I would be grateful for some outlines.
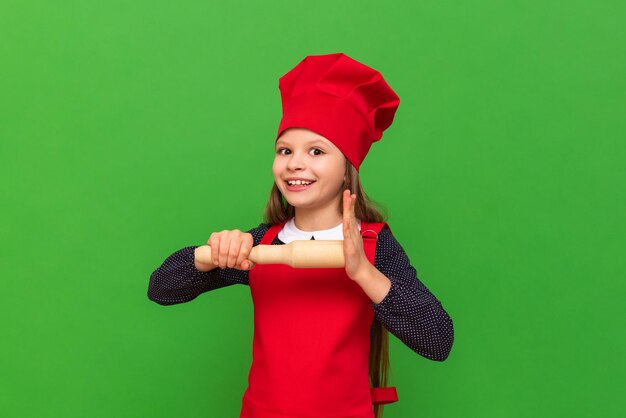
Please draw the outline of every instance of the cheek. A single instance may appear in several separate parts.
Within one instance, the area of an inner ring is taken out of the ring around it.
[[[281,170],[280,167],[280,163],[276,160],[274,160],[272,168],[273,173],[275,177],[279,175]]]
[[[333,179],[334,182],[338,184],[343,184],[343,178],[345,174],[345,163],[341,160],[337,160],[332,166],[332,170],[329,170],[329,174]]]
[[[279,162],[275,161],[273,164],[272,169],[274,180],[278,187],[282,187],[282,176],[285,171],[285,169],[284,165]]]

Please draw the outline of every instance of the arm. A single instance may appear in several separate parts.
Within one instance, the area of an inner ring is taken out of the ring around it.
[[[207,271],[198,270],[195,261],[195,249],[199,246],[189,246],[179,250],[172,254],[151,274],[147,294],[149,299],[161,305],[172,305],[190,301],[205,292],[239,283],[240,284],[249,285],[249,271],[232,268],[221,268],[217,267]],[[257,227],[247,230],[254,236],[254,246],[258,245],[267,228],[263,223]]]
[[[377,246],[375,267],[389,279],[391,283],[389,290],[380,303],[372,302],[373,309],[377,317],[386,328],[412,350],[426,358],[437,361],[444,361],[450,353],[454,339],[453,322],[439,301],[417,277],[417,273],[403,249],[388,228],[384,228],[381,232]]]

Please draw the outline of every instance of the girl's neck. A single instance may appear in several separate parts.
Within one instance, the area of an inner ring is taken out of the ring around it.
[[[342,224],[343,220],[342,214],[337,212],[336,207],[329,208],[325,211],[315,210],[309,210],[302,208],[295,207],[295,217],[294,222],[297,229],[308,232],[324,230],[330,229]]]

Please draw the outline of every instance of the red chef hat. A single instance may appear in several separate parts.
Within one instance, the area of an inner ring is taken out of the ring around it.
[[[358,171],[373,142],[381,139],[383,131],[391,125],[400,101],[397,95],[384,80],[381,73],[349,57],[343,53],[307,56],[291,70],[279,79],[282,104],[282,115],[276,140],[286,128],[295,127],[307,128],[323,136],[335,144],[355,167]]]

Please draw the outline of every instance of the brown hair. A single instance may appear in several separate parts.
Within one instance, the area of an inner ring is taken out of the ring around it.
[[[373,332],[369,360],[369,374],[372,387],[385,387],[390,373],[388,339],[388,331],[376,317],[373,323]],[[368,197],[364,191],[360,182],[359,173],[346,157],[345,179],[342,191],[349,187],[352,194],[356,194],[355,211],[355,216],[359,219],[366,222],[384,222],[387,217],[386,210],[379,204]],[[273,183],[269,199],[264,212],[264,222],[268,225],[280,224],[295,216],[295,208],[287,202],[275,183]],[[374,405],[375,418],[382,418],[384,405]],[[338,212],[343,213],[343,201],[339,200]]]

